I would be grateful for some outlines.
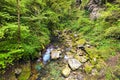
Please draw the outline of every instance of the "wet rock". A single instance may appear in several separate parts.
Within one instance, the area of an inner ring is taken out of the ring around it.
[[[69,65],[72,70],[75,70],[79,68],[82,64],[76,59],[69,59],[68,62]]]
[[[21,68],[16,68],[15,71],[15,75],[17,79],[20,74],[21,74],[22,70]]]
[[[66,67],[62,70],[62,74],[64,77],[68,77],[70,73],[71,70],[68,66],[67,64]]]
[[[53,50],[51,52],[51,59],[58,59],[60,57],[61,51]]]

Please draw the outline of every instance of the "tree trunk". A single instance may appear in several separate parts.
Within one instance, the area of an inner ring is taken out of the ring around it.
[[[20,43],[21,36],[20,33],[20,0],[17,0],[17,10],[18,22],[18,43]]]

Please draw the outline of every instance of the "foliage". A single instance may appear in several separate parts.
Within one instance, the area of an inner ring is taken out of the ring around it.
[[[0,52],[1,58],[0,56],[0,61],[1,65],[0,63],[1,68],[5,68],[7,64],[13,64],[11,63],[15,60],[20,60],[18,59],[24,56],[25,56],[25,59],[29,58],[30,55],[34,57],[36,55],[37,51],[37,49],[42,48],[42,45],[45,44],[46,39],[47,38],[42,37],[44,36],[44,34],[39,38],[37,38],[37,36],[31,34],[29,28],[26,26],[21,26],[21,42],[20,44],[16,44],[18,43],[17,38],[17,25],[13,24],[7,24],[7,25],[2,27],[1,29],[0,27],[0,33],[1,33],[0,37],[1,43],[0,41],[1,46],[0,44],[1,49],[0,47]],[[45,38],[43,40],[45,41],[41,41],[40,38],[43,38],[41,37]],[[36,40],[36,42],[33,41]],[[46,37],[48,37],[47,35]]]
[[[101,17],[95,21],[91,21],[88,17],[89,17],[89,12],[85,10],[83,10],[88,1],[83,0],[82,5],[81,3],[80,9],[75,7],[75,0],[20,0],[20,24],[21,24],[20,28],[20,32],[21,36],[20,43],[18,43],[18,37],[17,16],[17,4],[16,0],[0,0],[0,69],[3,69],[7,67],[15,61],[22,59],[24,60],[33,59],[37,56],[39,51],[45,48],[45,46],[49,44],[50,42],[50,37],[56,34],[57,34],[56,30],[60,30],[62,31],[67,28],[67,29],[80,34],[80,38],[84,38],[77,41],[77,43],[85,44],[86,41],[90,41],[90,44],[98,49],[88,50],[87,50],[90,56],[88,56],[92,59],[90,61],[92,65],[93,66],[86,65],[85,69],[86,73],[90,73],[93,68],[96,67],[99,69],[102,67],[98,64],[102,64],[105,62],[103,62],[98,58],[104,58],[102,59],[107,60],[110,56],[114,56],[118,52],[120,52],[120,41],[119,43],[120,37],[120,23],[119,14],[120,16],[119,0],[115,0],[114,4],[108,2],[105,6],[104,4],[105,8],[101,13]],[[57,68],[55,67],[56,69],[53,69],[54,63],[52,66],[51,64],[52,71],[49,73],[54,77],[59,75],[60,73],[59,71],[55,71]],[[114,75],[109,74],[112,73],[108,71],[109,72],[105,76],[109,79]],[[105,1],[107,0],[103,0],[101,1]],[[97,59],[97,61],[94,60]]]
[[[114,4],[108,3],[106,4],[106,8],[105,10],[101,12],[101,17],[95,21],[91,21],[88,17],[88,14],[86,14],[87,12],[83,10],[81,11],[80,12],[80,16],[78,20],[79,21],[73,22],[73,26],[71,28],[72,30],[80,32],[87,41],[91,41],[89,42],[94,46],[96,46],[99,52],[104,59],[108,59],[110,55],[111,56],[112,56],[116,54],[116,51],[119,51],[120,47],[118,44],[120,44],[119,42],[119,38],[120,34],[119,35],[120,29],[119,31],[120,27],[119,16],[120,11],[119,4]]]
[[[29,59],[29,55],[30,56],[34,57],[39,49],[40,48],[42,49],[44,45],[48,44],[49,40],[49,36],[48,35],[49,33],[44,32],[49,30],[46,29],[48,28],[41,28],[41,33],[40,37],[36,37],[38,36],[34,34],[31,34],[29,28],[26,26],[21,26],[21,44],[16,44],[18,43],[17,38],[17,29],[18,29],[16,24],[14,24],[10,23],[12,24],[7,24],[7,25],[0,28],[0,41],[1,39],[0,45],[1,43],[0,48],[1,46],[0,51],[1,58],[0,56],[1,62],[1,66],[2,64],[1,68],[5,68],[6,67],[5,65],[9,64],[10,62],[10,64],[15,60],[19,60],[19,57],[20,59],[23,55],[25,58],[25,59]]]
[[[76,20],[76,16],[75,15],[77,10],[73,10],[72,7],[74,3],[74,0],[61,0],[63,1],[55,0],[51,0],[53,1],[47,0],[20,0],[20,24],[21,24],[20,28],[20,32],[21,36],[20,42],[18,45],[18,35],[17,20],[17,4],[16,0],[0,0],[0,56],[0,68],[4,68],[11,64],[15,61],[20,59],[20,58],[24,59],[28,59],[32,58],[32,59],[37,56],[39,50],[44,49],[47,44],[49,44],[51,34],[53,34],[53,30],[58,29],[63,29],[67,26],[71,24],[69,23],[73,21],[71,20]]]
[[[105,33],[106,38],[107,37],[111,37],[116,39],[120,39],[120,27],[111,27],[107,29]]]

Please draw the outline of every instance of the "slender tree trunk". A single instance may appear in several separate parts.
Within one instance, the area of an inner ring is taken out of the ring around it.
[[[20,0],[17,0],[17,10],[18,22],[18,43],[20,43],[21,36],[20,33]]]

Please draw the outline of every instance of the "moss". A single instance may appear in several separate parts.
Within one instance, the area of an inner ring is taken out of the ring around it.
[[[92,70],[94,66],[86,63],[84,67],[84,69],[87,74],[91,73]]]
[[[86,40],[84,39],[80,39],[75,43],[82,45],[84,45],[86,42]]]
[[[25,63],[27,64],[23,64],[22,67],[22,72],[20,76],[17,78],[20,80],[26,80],[30,77],[31,71],[30,67],[30,63]]]

